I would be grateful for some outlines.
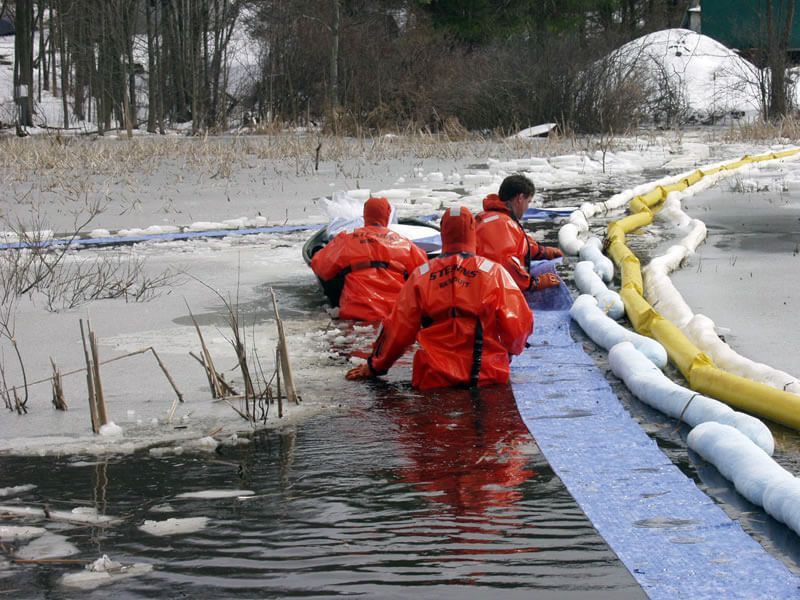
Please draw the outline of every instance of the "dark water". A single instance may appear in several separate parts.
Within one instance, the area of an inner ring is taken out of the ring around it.
[[[257,434],[249,446],[211,455],[156,459],[141,455],[112,458],[99,463],[47,458],[3,458],[0,487],[32,482],[38,486],[18,499],[21,503],[58,509],[87,504],[124,519],[123,525],[107,528],[43,524],[69,538],[88,562],[105,553],[116,561],[153,563],[153,572],[89,592],[77,592],[58,585],[60,575],[80,569],[75,565],[13,565],[10,578],[0,579],[0,592],[15,597],[71,598],[80,596],[134,598],[237,598],[362,596],[381,598],[430,597],[440,598],[529,597],[538,593],[548,598],[638,598],[644,594],[595,531],[542,457],[520,419],[508,386],[473,393],[457,390],[421,395],[400,384],[366,384],[364,397],[354,400],[351,411],[320,415],[295,428]],[[195,533],[165,537],[150,536],[136,528],[146,519],[210,516],[208,527]],[[178,494],[209,489],[250,489],[256,495],[248,499],[179,499]],[[150,510],[167,504],[175,510],[169,514]],[[8,557],[15,548],[7,542],[1,549]]]

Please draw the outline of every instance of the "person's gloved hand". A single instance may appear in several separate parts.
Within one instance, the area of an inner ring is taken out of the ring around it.
[[[552,246],[547,246],[545,252],[547,259],[553,259],[563,257],[563,252],[558,247]]]
[[[346,379],[351,381],[371,378],[376,376],[367,362],[348,371],[345,376]]]
[[[554,273],[546,272],[539,276],[531,276],[531,282],[530,289],[535,291],[558,286],[562,280]]]

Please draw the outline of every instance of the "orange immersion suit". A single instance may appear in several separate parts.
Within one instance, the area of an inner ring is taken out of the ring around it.
[[[529,273],[531,260],[555,259],[563,254],[558,249],[540,244],[524,230],[507,205],[497,194],[491,194],[483,200],[483,211],[476,216],[477,253],[501,264],[505,267],[522,291],[535,287],[535,281]]]
[[[323,284],[326,294],[335,306],[338,300],[339,318],[367,321],[381,321],[391,312],[401,288],[410,273],[418,266],[427,262],[427,254],[409,240],[387,228],[390,209],[386,200],[382,198],[370,198],[364,208],[366,225],[351,232],[342,232],[314,255],[311,264],[311,268]],[[369,204],[374,200],[385,201],[386,210],[379,207],[378,216],[370,219],[375,207]]]
[[[368,362],[371,372],[376,375],[384,374],[415,340],[420,344],[413,361],[412,386],[421,389],[465,385],[472,387],[508,382],[510,355],[522,353],[533,328],[533,315],[525,299],[505,269],[489,259],[475,255],[474,218],[465,207],[452,215],[448,209],[442,220],[443,255],[420,267],[413,272],[402,289],[392,313],[383,323]]]

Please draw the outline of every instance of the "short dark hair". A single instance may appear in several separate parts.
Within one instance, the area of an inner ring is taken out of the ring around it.
[[[529,178],[524,175],[519,174],[515,174],[507,177],[503,180],[499,188],[498,195],[503,202],[508,202],[521,193],[528,197],[532,197],[535,192],[535,188],[534,184]]]

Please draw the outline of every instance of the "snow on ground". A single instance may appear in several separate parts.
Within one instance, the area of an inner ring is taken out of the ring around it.
[[[667,87],[676,95],[673,101],[679,104],[685,115],[699,122],[740,114],[749,119],[756,117],[759,109],[759,71],[755,66],[712,38],[684,29],[668,29],[643,36],[624,45],[615,54],[628,64],[638,63],[646,69],[650,80],[661,96]]]

